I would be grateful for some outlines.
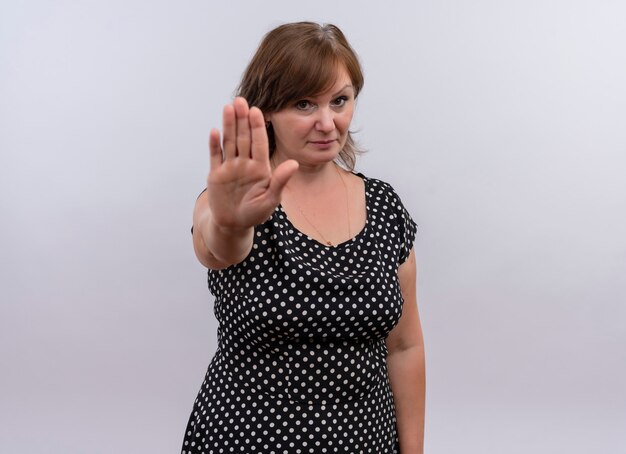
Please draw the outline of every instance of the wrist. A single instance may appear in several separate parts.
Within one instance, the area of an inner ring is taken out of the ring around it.
[[[213,221],[211,223],[213,232],[219,234],[220,236],[233,237],[239,237],[246,236],[254,227],[242,227],[227,225],[219,224]]]

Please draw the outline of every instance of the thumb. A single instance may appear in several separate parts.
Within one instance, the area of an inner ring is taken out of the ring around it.
[[[271,178],[269,189],[270,192],[278,198],[280,195],[286,184],[299,168],[299,163],[295,160],[291,159],[284,162],[279,165],[274,171]]]

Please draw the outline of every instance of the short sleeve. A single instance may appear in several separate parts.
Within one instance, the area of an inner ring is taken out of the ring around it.
[[[196,200],[207,190],[206,188],[202,191],[200,191],[202,192],[198,195]],[[190,231],[191,229],[191,233],[193,236],[193,230],[194,228],[192,224]]]
[[[395,191],[391,188],[392,194],[392,202],[396,224],[400,242],[399,246],[398,265],[402,264],[408,259],[416,237],[417,229],[417,225],[412,218],[408,211]]]

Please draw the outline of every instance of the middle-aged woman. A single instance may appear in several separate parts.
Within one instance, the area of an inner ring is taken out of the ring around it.
[[[363,76],[357,57],[338,27],[305,22],[281,25],[267,34],[243,75],[237,98],[223,109],[223,133],[213,129],[210,134],[210,169],[207,188],[197,199],[193,221],[193,243],[198,260],[208,268],[209,289],[215,297],[215,314],[219,324],[218,347],[197,398],[185,434],[183,453],[192,453],[423,453],[425,383],[423,342],[416,301],[416,267],[413,248],[416,226],[390,184],[352,172],[357,150],[349,131]]]

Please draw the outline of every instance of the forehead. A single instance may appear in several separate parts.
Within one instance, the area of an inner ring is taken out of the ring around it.
[[[319,93],[316,94],[316,96],[327,94],[334,94],[345,89],[349,89],[353,90],[351,78],[344,65],[339,65],[334,72],[332,77],[329,81],[329,83],[326,88]]]

